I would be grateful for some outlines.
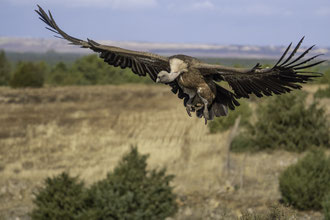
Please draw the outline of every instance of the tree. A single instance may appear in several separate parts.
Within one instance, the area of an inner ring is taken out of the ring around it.
[[[164,169],[159,171],[155,170],[148,171],[146,161],[149,156],[139,154],[136,147],[132,147],[130,152],[125,155],[113,172],[108,173],[107,178],[94,184],[89,191],[89,200],[86,206],[89,207],[86,214],[89,219],[164,219],[175,214],[177,210],[176,197],[172,192],[172,188],[169,183],[173,180],[174,176],[165,174],[166,170]]]
[[[14,73],[10,81],[10,86],[14,88],[35,87],[35,88],[40,87],[42,87],[44,83],[44,77],[47,70],[47,65],[43,62],[38,63],[28,62],[20,62],[18,65],[17,69]]]
[[[250,127],[233,141],[232,150],[263,150],[284,149],[290,151],[294,151],[301,152],[314,146],[321,147],[329,147],[330,137],[329,121],[328,120],[324,108],[318,106],[318,102],[314,101],[309,105],[305,104],[306,94],[300,91],[299,93],[294,93],[268,98],[266,104],[259,106],[257,112],[257,122]]]
[[[322,203],[324,200],[327,193],[330,193],[330,158],[326,156],[324,152],[318,149],[319,150],[314,150],[309,153],[295,164],[290,166],[283,172],[281,174],[279,178],[279,185],[283,200],[287,204],[299,209],[304,210],[320,210],[322,207]]]
[[[0,54],[0,86],[4,85],[8,85],[9,84],[11,68],[10,62],[7,59],[4,51],[1,51]]]
[[[326,194],[323,200],[322,206],[325,219],[326,220],[330,220],[330,192]]]
[[[165,174],[166,169],[156,170],[147,170],[147,165],[146,161],[149,156],[139,154],[136,147],[132,147],[129,153],[125,155],[113,172],[109,172],[106,179],[96,182],[89,188],[85,188],[83,182],[78,181],[77,177],[70,177],[67,173],[63,173],[58,176],[46,179],[44,187],[38,190],[34,203],[36,207],[30,214],[33,220],[46,219],[67,219],[71,220],[80,219],[117,219],[121,220],[128,219],[140,220],[147,219],[164,219],[175,214],[177,210],[176,195],[172,192],[173,188],[169,185],[175,176]]]
[[[56,219],[69,219],[67,220],[81,219],[80,216],[84,207],[84,183],[79,181],[77,177],[70,177],[67,173],[63,173],[53,178],[48,178],[45,180],[45,184],[44,188],[39,189],[34,200],[35,208],[30,215],[33,220]]]
[[[118,67],[113,67],[106,63],[101,59],[97,57],[98,56],[94,54],[92,55],[85,56],[75,62],[72,68],[72,73],[78,73],[84,81],[82,82],[89,85],[100,84],[113,84],[134,83],[150,83],[153,81],[148,77],[140,77],[133,73],[128,69],[122,69]]]
[[[80,77],[71,73],[71,71],[64,62],[59,62],[53,67],[49,74],[47,78],[47,83],[51,84],[49,85],[54,85],[59,86],[63,85],[80,84],[79,81]]]

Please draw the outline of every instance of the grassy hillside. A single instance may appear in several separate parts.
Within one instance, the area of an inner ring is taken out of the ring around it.
[[[104,178],[107,172],[113,168],[124,153],[128,151],[130,145],[137,145],[140,153],[150,153],[149,166],[154,168],[167,166],[169,173],[177,175],[174,180],[175,190],[179,195],[179,202],[181,209],[178,219],[182,216],[207,216],[211,213],[229,211],[233,215],[239,215],[243,209],[262,210],[269,204],[279,200],[278,179],[279,173],[303,155],[279,151],[274,153],[242,154],[227,154],[227,143],[230,130],[220,134],[210,134],[204,121],[195,117],[189,119],[181,101],[166,86],[136,85],[132,84],[119,86],[100,86],[68,87],[14,90],[7,88],[0,88],[0,195],[0,216],[10,217],[25,216],[32,207],[32,194],[45,178],[67,171],[74,175],[78,175],[89,184]],[[321,213],[301,213],[301,215],[308,215],[315,219],[321,219]],[[328,98],[322,101],[330,114],[330,103]],[[317,86],[306,86],[307,92],[316,92]]]

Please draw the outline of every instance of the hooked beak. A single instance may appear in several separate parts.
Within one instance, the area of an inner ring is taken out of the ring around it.
[[[159,83],[160,81],[160,79],[158,77],[156,80],[156,83]]]

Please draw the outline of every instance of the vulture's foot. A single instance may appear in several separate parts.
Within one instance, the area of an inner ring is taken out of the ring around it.
[[[203,113],[205,120],[205,124],[207,124],[207,120],[211,119],[210,118],[210,115],[207,107],[205,108],[204,109]]]
[[[188,105],[188,103],[186,106],[186,110],[189,116],[192,117],[191,112],[195,111],[194,110],[192,106],[193,105]]]
[[[195,106],[192,104],[193,98],[190,97],[186,104],[186,110],[189,116],[192,117],[191,115],[192,114],[190,113],[195,111]]]

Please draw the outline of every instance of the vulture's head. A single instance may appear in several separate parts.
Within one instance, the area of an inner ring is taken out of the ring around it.
[[[171,77],[170,78],[170,73],[169,73],[165,71],[162,71],[158,73],[156,81],[158,83],[168,83],[172,81],[173,81]]]
[[[188,63],[187,63],[183,60],[177,58],[174,58],[170,59],[170,66],[171,72],[169,73],[165,71],[162,71],[158,73],[157,77],[156,82],[161,83],[168,83],[174,81],[180,74],[184,72],[188,72]]]

